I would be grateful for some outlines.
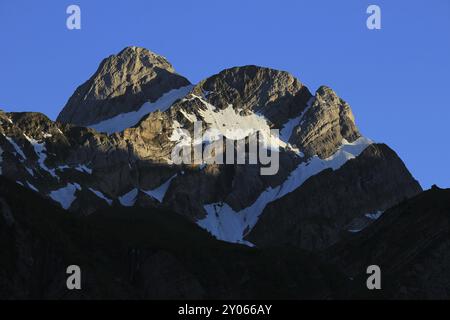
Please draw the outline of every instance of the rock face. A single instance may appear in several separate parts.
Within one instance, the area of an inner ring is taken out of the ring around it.
[[[230,104],[244,114],[255,112],[262,114],[274,124],[276,128],[281,128],[289,119],[297,117],[304,109],[308,101],[311,97],[309,90],[297,79],[287,72],[254,66],[246,66],[227,69],[201,82],[197,87],[199,93],[206,92],[206,97],[208,102],[220,109],[226,109]]]
[[[55,123],[39,113],[0,113],[0,168],[3,175],[55,202],[65,209],[78,214],[86,215],[111,206],[134,206],[169,209],[197,223],[221,240],[246,243],[249,239],[262,247],[273,242],[291,244],[309,249],[322,249],[336,242],[348,223],[366,213],[384,210],[399,201],[420,192],[420,187],[392,150],[383,145],[373,145],[358,132],[350,106],[328,87],[321,87],[313,94],[298,80],[287,72],[254,66],[234,67],[223,71],[189,87],[163,109],[152,109],[123,130],[98,130],[78,126],[121,119],[147,101],[154,101],[169,91],[190,84],[186,79],[176,74],[165,59],[145,49],[132,47],[103,61],[95,75],[76,90]],[[279,169],[271,175],[261,175],[262,164],[232,164],[202,163],[175,164],[171,153],[180,143],[203,148],[226,137],[234,144],[217,153],[223,155],[237,150],[239,141],[246,146],[245,160],[249,159],[249,138],[258,132],[272,151],[278,149]],[[202,129],[213,129],[217,134],[189,140],[185,136],[192,137],[195,121],[202,121]],[[279,137],[270,136],[270,129],[280,129]]]
[[[384,144],[373,143],[359,132],[349,105],[330,88],[323,86],[313,93],[290,73],[257,66],[232,67],[192,85],[183,77],[177,74],[165,59],[145,49],[132,47],[104,60],[93,77],[77,89],[55,123],[40,113],[0,113],[0,298],[80,298],[207,299],[394,298],[449,298],[449,190],[434,189],[425,193],[394,151]],[[256,135],[266,144],[262,148],[279,157],[278,170],[268,176],[260,173],[268,164],[249,164],[250,142]],[[201,156],[200,163],[177,163],[171,154],[180,145],[203,150],[226,138],[234,143]],[[82,293],[65,291],[65,267],[74,261],[81,265],[86,275]],[[366,267],[371,264],[380,265],[383,271],[383,290],[371,294],[366,289]],[[244,161],[225,164],[206,161],[236,151],[245,146]],[[197,120],[208,133],[199,137],[193,136]],[[251,248],[226,242],[256,245]],[[279,129],[279,136],[271,135],[271,129]]]
[[[349,297],[363,299],[367,298],[410,299],[449,299],[450,271],[449,267],[450,263],[450,189],[440,189],[435,187],[408,200],[403,201],[385,212],[381,218],[359,233],[350,234],[344,239],[324,252],[324,257],[331,262],[337,263],[346,274],[354,279],[355,289]],[[374,264],[378,265],[382,271],[382,290],[367,290],[364,283],[358,279],[367,279],[366,267]]]
[[[336,171],[330,169],[325,170],[309,179],[300,187],[291,193],[269,204],[263,212],[257,225],[246,238],[258,246],[266,246],[288,244],[294,245],[309,250],[321,250],[334,244],[351,231],[356,231],[351,226],[352,221],[367,214],[385,210],[398,203],[417,194],[421,191],[421,187],[412,177],[398,156],[386,145],[373,144],[365,149],[357,158],[349,161]]]
[[[341,144],[343,139],[352,142],[361,136],[356,127],[354,117],[349,105],[342,99],[330,88],[323,86],[316,91],[314,101],[303,117],[301,122],[294,130],[290,140],[294,144],[302,147],[303,152],[309,157],[315,155],[326,158],[332,155]]]
[[[76,90],[59,115],[57,121],[65,123],[70,123],[82,126],[91,125],[125,112],[135,111],[147,101],[153,102],[171,90],[186,86],[190,84],[187,79],[177,74],[170,63],[164,58],[146,49],[135,47],[128,47],[116,55],[112,55],[103,61],[93,76]]]
[[[350,282],[316,255],[294,249],[269,250],[248,248],[215,240],[210,235],[179,215],[158,209],[126,208],[108,208],[84,218],[68,215],[60,208],[37,194],[1,177],[0,178],[0,299],[207,299],[315,299],[338,298],[341,284]],[[82,269],[82,290],[66,290],[66,267],[75,263]]]

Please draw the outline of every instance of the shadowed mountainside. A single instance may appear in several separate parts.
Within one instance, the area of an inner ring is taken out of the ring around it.
[[[156,209],[128,208],[119,207],[106,209],[86,217],[74,217],[36,194],[0,176],[0,203],[1,207],[0,224],[0,299],[192,299],[196,298],[209,299],[314,299],[336,298],[346,280],[313,254],[293,248],[256,249],[215,240],[209,234],[177,214]],[[70,291],[66,289],[66,267],[72,264],[80,265],[82,272],[82,291]]]

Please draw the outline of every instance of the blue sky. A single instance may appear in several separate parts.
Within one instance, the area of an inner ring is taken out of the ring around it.
[[[130,45],[143,46],[168,58],[179,73],[196,82],[225,68],[238,65],[255,64],[290,71],[313,91],[323,84],[330,86],[351,105],[359,128],[368,137],[378,142],[385,142],[397,152],[425,189],[435,183],[442,187],[450,187],[450,145],[449,140],[450,104],[448,95],[450,84],[450,0],[387,1],[283,0],[235,0],[219,1],[205,0],[177,1],[173,0],[81,1],[46,1],[0,0],[0,108],[9,111],[40,111],[54,120],[75,88],[90,77],[102,59]],[[66,9],[71,3],[81,6],[82,29],[70,31],[66,27]],[[368,30],[366,26],[366,8],[371,4],[380,5],[382,17],[382,30]]]

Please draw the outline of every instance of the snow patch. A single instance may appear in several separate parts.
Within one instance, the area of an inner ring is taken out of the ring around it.
[[[88,189],[92,192],[98,197],[104,200],[111,206],[113,202],[112,200],[108,198],[101,192],[93,189],[94,188],[90,188]]]
[[[55,201],[61,204],[62,207],[67,210],[71,205],[76,198],[75,193],[77,190],[81,190],[81,188],[79,184],[75,183],[69,183],[64,187],[50,192],[49,196]]]
[[[46,171],[52,176],[58,179],[59,181],[59,177],[55,174],[55,169],[50,169],[45,165],[45,161],[47,157],[46,152],[45,142],[41,143],[34,139],[29,137],[24,134],[24,136],[30,143],[33,147],[37,156],[38,156],[38,162],[41,168]]]
[[[373,223],[373,222],[381,217],[383,213],[383,211],[374,211],[376,212],[363,214],[362,216],[354,218],[348,225],[347,228],[346,226],[348,232],[355,233],[359,232],[363,230]]]
[[[31,169],[27,167],[25,167],[26,171],[32,176],[34,176],[34,171]]]
[[[92,169],[87,167],[86,165],[77,165],[79,166],[75,167],[75,170],[89,174],[92,174]]]
[[[164,111],[168,109],[175,101],[184,97],[194,87],[190,85],[182,88],[172,90],[166,93],[153,103],[144,103],[139,110],[121,114],[114,117],[89,126],[99,132],[106,132],[107,134],[111,134],[115,132],[120,132],[137,124],[144,116],[157,110]]]
[[[129,207],[134,206],[138,193],[138,189],[134,188],[136,189],[133,189],[119,198],[119,202],[124,206]]]
[[[210,129],[210,134],[207,133],[204,138],[204,142],[212,143],[222,136],[234,140],[241,140],[258,132],[267,146],[271,149],[276,150],[280,147],[287,148],[287,143],[273,136],[270,131],[268,120],[261,115],[253,113],[243,116],[236,112],[231,104],[226,108],[219,110],[214,106],[197,96],[206,108],[204,109],[200,109],[199,113],[205,123],[209,124]]]
[[[195,114],[191,114],[186,112],[185,110],[181,109],[180,110],[180,111],[185,118],[189,121],[193,123],[193,122],[197,121],[197,118]]]
[[[160,186],[155,189],[146,191],[144,189],[143,192],[157,200],[158,200],[161,204],[167,191],[169,187],[171,182],[177,175],[176,174],[173,176],[165,182]]]
[[[243,239],[243,230],[245,222],[240,214],[236,212],[226,203],[215,203],[213,204],[205,205],[204,207],[207,213],[207,217],[197,222],[199,226],[205,229],[218,239],[229,242],[245,244],[252,247],[254,245]]]
[[[5,119],[11,124],[13,124],[13,122],[9,117],[5,116]]]
[[[174,120],[172,124],[172,128],[173,130],[171,135],[168,139],[173,142],[177,142],[180,146],[184,146],[185,145],[190,146],[191,144],[192,139],[190,135],[186,132],[182,128],[181,124],[178,121]]]
[[[9,137],[5,136],[5,137],[8,141],[14,148],[17,154],[19,154],[21,157],[23,161],[24,159],[25,161],[26,157],[25,155],[21,149],[13,139]]]
[[[267,149],[277,151],[281,148],[288,149],[295,152],[300,156],[304,156],[301,152],[289,144],[287,140],[272,134],[269,122],[263,115],[255,113],[251,113],[247,115],[241,115],[230,105],[223,109],[219,109],[205,100],[201,97],[191,93],[189,98],[183,100],[189,100],[198,99],[205,107],[197,111],[201,119],[198,119],[196,115],[188,113],[184,110],[180,110],[183,116],[191,122],[203,120],[208,126],[208,130],[202,133],[203,135],[201,141],[192,141],[192,139],[182,127],[179,122],[174,121],[172,125],[172,133],[169,139],[170,141],[177,142],[179,147],[185,146],[196,145],[203,143],[210,144],[224,137],[233,140],[241,140],[258,133]]]
[[[31,189],[36,192],[39,192],[39,190],[29,182],[27,180],[26,182],[27,186]]]
[[[382,216],[383,212],[384,211],[376,211],[378,212],[370,213],[365,214],[366,217],[372,220],[376,220],[380,218]]]
[[[280,138],[285,141],[289,141],[290,138],[292,134],[293,130],[299,123],[301,119],[301,115],[297,117],[289,120],[283,126],[283,127],[280,131]]]
[[[314,101],[314,97],[311,97],[308,101],[306,107],[298,117],[289,120],[284,124],[282,129],[280,131],[280,139],[286,142],[287,142],[291,139],[292,133],[295,127],[299,125],[302,119],[306,113],[311,107]]]

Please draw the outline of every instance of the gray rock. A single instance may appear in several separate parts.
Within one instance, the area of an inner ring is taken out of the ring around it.
[[[413,178],[395,152],[385,145],[374,144],[366,148],[361,155],[349,161],[336,171],[329,169],[309,178],[301,187],[268,205],[263,212],[256,226],[246,238],[259,246],[270,246],[284,244],[294,245],[309,250],[321,250],[334,244],[340,240],[344,234],[348,234],[348,225],[356,218],[368,213],[385,210],[405,199],[414,196],[422,191],[420,185]]]
[[[322,158],[326,158],[333,154],[337,148],[341,145],[343,139],[352,142],[361,136],[355,124],[353,115],[349,105],[343,100],[330,88],[323,86],[316,91],[313,104],[305,113],[300,124],[295,128],[291,137],[290,142],[300,147],[307,157],[317,155]]]
[[[132,190],[138,189],[135,206],[168,208],[195,221],[205,216],[204,204],[227,203],[235,212],[251,206],[265,189],[280,186],[298,165],[314,155],[325,158],[335,153],[344,140],[352,142],[360,137],[350,106],[328,87],[320,87],[313,97],[308,89],[298,80],[287,72],[254,66],[245,66],[227,69],[202,81],[183,99],[174,102],[167,110],[153,112],[143,117],[135,126],[110,135],[99,133],[92,129],[52,121],[39,113],[0,113],[0,145],[3,151],[1,165],[5,176],[26,185],[30,182],[44,197],[49,197],[51,192],[73,183],[81,185],[69,210],[82,214],[89,214],[107,205],[105,200],[98,198],[90,189],[97,190],[118,205],[120,197]],[[356,159],[335,172],[328,170],[310,178],[303,186],[266,207],[261,219],[247,238],[262,246],[276,241],[298,245],[307,248],[322,248],[336,242],[345,225],[362,214],[385,208],[420,191],[420,187],[392,150],[382,146],[372,146]],[[235,112],[241,115],[256,113],[266,117],[271,127],[280,129],[290,120],[299,118],[290,138],[290,143],[296,145],[305,156],[297,156],[290,150],[280,150],[280,170],[274,176],[260,176],[258,165],[208,165],[203,168],[196,164],[176,166],[170,163],[171,152],[176,143],[170,139],[175,121],[192,133],[194,123],[190,116],[200,119],[207,102],[218,110],[232,106]],[[144,49],[129,48],[105,60],[93,78],[79,88],[61,115],[72,112],[84,124],[138,107],[144,102],[136,97],[154,98],[179,84],[180,78],[166,60]],[[174,176],[161,203],[144,192],[157,188]],[[24,135],[45,147],[45,159],[39,159],[34,146]],[[6,137],[14,140],[26,156],[23,160]],[[100,116],[91,110],[102,110]],[[148,79],[145,84],[139,79]]]
[[[276,128],[281,128],[286,121],[297,116],[305,109],[307,101],[310,99],[311,95],[307,87],[303,85],[300,81],[287,72],[251,65],[227,69],[199,83],[195,90],[199,93],[206,92],[206,99],[213,105],[221,109],[227,107],[230,103],[236,109],[245,114],[251,111],[261,113],[274,124]]]
[[[143,48],[133,47],[127,47],[118,54],[109,57],[102,61],[98,69],[93,76],[76,90],[58,116],[57,121],[67,123],[86,126],[91,125],[125,112],[135,111],[147,101],[154,102],[168,91],[189,85],[189,81],[176,73],[171,64],[163,57]]]

